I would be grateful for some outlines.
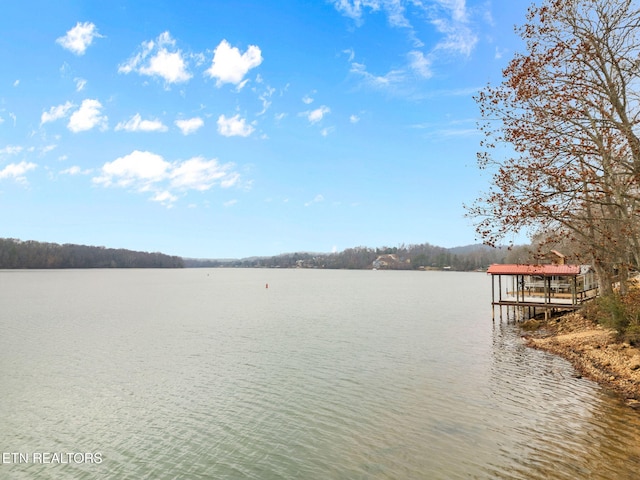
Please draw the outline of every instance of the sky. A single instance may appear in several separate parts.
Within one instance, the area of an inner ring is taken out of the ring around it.
[[[359,246],[376,247],[428,243],[449,248],[481,242],[463,208],[488,189],[491,177],[476,167],[476,152],[480,149],[479,110],[472,96],[488,83],[499,84],[504,66],[522,46],[513,26],[524,23],[528,2],[506,0],[302,0],[205,1],[199,0],[24,1],[3,3],[0,28],[0,237],[124,248],[197,258],[238,258],[296,252],[331,252]]]

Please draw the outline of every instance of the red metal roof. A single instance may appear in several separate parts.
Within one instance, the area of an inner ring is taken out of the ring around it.
[[[574,276],[580,273],[580,265],[557,265],[553,264],[545,265],[521,264],[492,264],[487,271],[488,274],[497,275],[530,275],[553,276]]]

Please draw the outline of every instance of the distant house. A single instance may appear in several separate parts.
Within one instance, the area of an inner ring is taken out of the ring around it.
[[[566,256],[556,250],[551,250],[549,255],[548,256],[550,259],[552,264],[559,265],[565,265],[566,263]]]
[[[391,268],[389,269],[397,268],[405,268],[410,263],[410,259],[407,259],[404,261],[399,258],[397,254],[385,254],[377,257],[372,263],[372,268],[377,269]]]

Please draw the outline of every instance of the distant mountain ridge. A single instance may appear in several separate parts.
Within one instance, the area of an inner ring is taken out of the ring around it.
[[[184,258],[185,267],[190,268],[206,267],[213,268],[219,267],[270,268],[314,268],[337,269],[369,269],[373,268],[413,270],[422,269],[440,269],[466,271],[486,269],[491,263],[504,263],[509,254],[507,248],[495,248],[480,244],[469,245],[451,248],[439,247],[426,243],[417,245],[401,245],[397,247],[381,247],[377,248],[361,247],[349,248],[341,252],[331,253],[316,253],[304,252],[286,253],[274,256],[250,257],[239,259],[202,259]]]
[[[263,268],[386,269],[418,270],[433,269],[466,271],[486,269],[491,263],[504,263],[510,252],[505,248],[495,248],[480,244],[475,244],[450,248],[438,247],[428,243],[375,248],[363,247],[348,248],[341,252],[329,253],[298,252],[269,256],[255,256],[238,259],[201,259],[172,256],[157,252],[147,252],[72,244],[61,244],[29,240],[25,241],[13,238],[0,238],[0,269],[54,269],[77,268],[208,268],[226,267]]]

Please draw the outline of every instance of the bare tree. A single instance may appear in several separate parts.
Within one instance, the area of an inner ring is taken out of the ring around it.
[[[539,6],[530,6],[526,23],[517,31],[526,43],[526,53],[515,55],[503,72],[503,82],[496,87],[489,85],[476,96],[482,118],[480,127],[485,135],[478,158],[479,167],[494,171],[492,187],[468,209],[469,215],[477,218],[476,228],[487,244],[495,244],[510,234],[524,230],[552,232],[552,240],[567,238],[579,246],[586,260],[594,264],[605,290],[609,289],[615,274],[619,274],[625,289],[628,269],[640,261],[640,190],[640,139],[637,134],[640,117],[640,12],[633,0],[546,0]],[[510,155],[499,156],[506,146],[511,151]]]

